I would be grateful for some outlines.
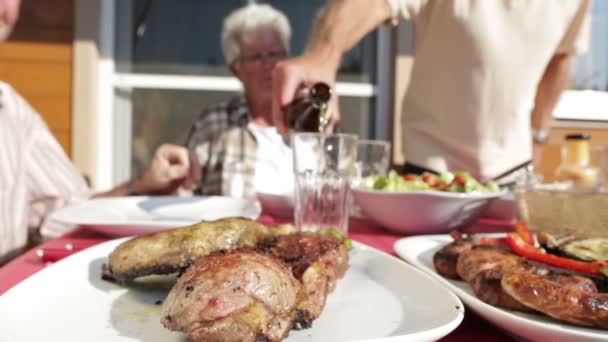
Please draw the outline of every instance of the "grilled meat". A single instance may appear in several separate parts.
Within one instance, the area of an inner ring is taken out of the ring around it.
[[[558,319],[577,324],[605,327],[608,322],[608,295],[599,293],[593,279],[572,274],[519,257],[504,249],[495,246],[475,245],[469,240],[458,240],[444,247],[434,255],[434,263],[438,272],[444,276],[454,279],[462,278],[469,283],[478,298],[489,304],[509,309],[527,312],[538,311]]]
[[[267,240],[257,246],[257,251],[241,250],[224,253],[217,253],[202,257],[183,274],[163,304],[162,324],[172,330],[184,331],[190,341],[278,341],[292,328],[308,328],[321,313],[329,293],[335,288],[337,280],[343,276],[348,267],[348,255],[341,241],[332,237],[309,233],[295,233]]]
[[[531,265],[527,263],[521,258],[503,249],[492,246],[474,246],[473,248],[463,251],[458,259],[456,269],[461,278],[468,282],[471,286],[476,296],[483,301],[489,304],[510,309],[522,311],[530,311],[527,307],[516,301],[503,291],[500,284],[501,279],[504,273],[516,269],[524,270],[531,269]]]
[[[526,312],[533,311],[515,299],[513,298],[502,289],[501,281],[504,275],[504,271],[500,266],[480,271],[469,283],[477,297],[488,304],[512,310]],[[507,271],[511,267],[507,267]]]
[[[292,267],[293,275],[301,281],[303,287],[298,296],[297,306],[298,310],[295,323],[295,328],[306,328],[311,326],[313,320],[319,317],[326,301],[328,294],[334,290],[337,282],[344,274],[348,268],[348,254],[342,242],[332,237],[309,233],[296,233],[277,237],[259,246],[259,250],[279,257]]]
[[[525,272],[511,272],[504,275],[501,282],[504,291],[523,304],[554,318],[568,322],[581,325],[608,328],[608,294],[582,290],[579,286],[565,286],[547,277]]]
[[[180,276],[163,304],[161,323],[169,329],[186,332],[189,341],[256,341],[260,340],[277,341],[284,337],[292,326],[300,284],[293,276],[291,270],[281,261],[271,256],[251,251],[236,251],[225,253],[216,253],[199,259]]]
[[[253,220],[242,218],[227,218],[219,220],[199,223],[194,225],[156,233],[131,239],[119,245],[109,256],[108,264],[103,267],[102,278],[109,280],[113,280],[123,283],[144,275],[157,274],[168,274],[182,271],[194,262],[198,257],[210,254],[215,251],[242,248],[252,248],[260,242],[277,234],[284,234],[290,232],[286,229],[271,229]]]
[[[477,274],[485,270],[492,269],[499,266],[504,267],[517,264],[521,261],[521,258],[513,254],[508,251],[494,246],[477,245],[472,248],[464,251],[460,255],[457,262],[456,270],[461,279],[469,283],[471,283]]]
[[[472,240],[466,240],[457,240],[445,246],[433,255],[433,263],[435,268],[439,274],[447,278],[458,280],[461,279],[457,272],[456,267],[458,259],[461,253],[472,248],[474,244]]]

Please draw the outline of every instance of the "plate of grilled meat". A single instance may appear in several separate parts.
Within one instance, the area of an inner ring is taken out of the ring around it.
[[[14,342],[40,340],[83,341],[346,341],[431,341],[445,336],[459,325],[464,315],[463,303],[457,297],[429,276],[399,259],[362,244],[350,241],[332,228],[318,233],[297,232],[290,224],[271,228],[252,220],[243,218],[226,218],[137,237],[112,240],[74,254],[33,275],[0,297],[0,339]]]
[[[598,264],[584,262],[546,253],[543,249],[534,246],[532,237],[527,245],[517,233],[467,236],[457,233],[450,235],[429,235],[404,238],[395,243],[394,249],[402,258],[447,286],[471,309],[494,324],[516,336],[535,341],[608,341],[608,295],[606,291],[606,278],[595,268]]]

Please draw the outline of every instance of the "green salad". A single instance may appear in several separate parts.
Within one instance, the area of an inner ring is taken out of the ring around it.
[[[439,175],[428,173],[420,175],[412,174],[400,175],[393,170],[389,172],[388,176],[376,175],[365,177],[361,186],[367,189],[382,190],[395,192],[428,190],[452,192],[462,193],[481,192],[496,192],[500,190],[497,184],[491,181],[485,184],[483,184],[477,180],[467,172],[460,171],[454,172],[446,172]]]

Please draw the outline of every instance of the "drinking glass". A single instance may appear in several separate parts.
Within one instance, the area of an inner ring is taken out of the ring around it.
[[[352,186],[354,187],[358,186],[365,177],[373,175],[381,175],[386,176],[389,170],[390,150],[390,143],[386,141],[374,140],[358,140],[357,147],[357,161],[355,165],[355,175],[353,179]]]
[[[315,232],[325,228],[335,228],[346,234],[348,230],[348,207],[350,192],[350,182],[354,175],[357,151],[357,135],[343,134],[327,135],[319,133],[293,133],[291,139],[294,156],[294,168],[296,184],[295,191],[295,223],[297,228],[302,231],[311,231]]]

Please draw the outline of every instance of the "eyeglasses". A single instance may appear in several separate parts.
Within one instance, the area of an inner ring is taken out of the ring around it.
[[[267,61],[277,61],[286,57],[287,55],[285,51],[281,50],[282,51],[271,51],[269,52],[256,54],[248,56],[243,56],[239,58],[239,62],[247,64],[260,64]]]

